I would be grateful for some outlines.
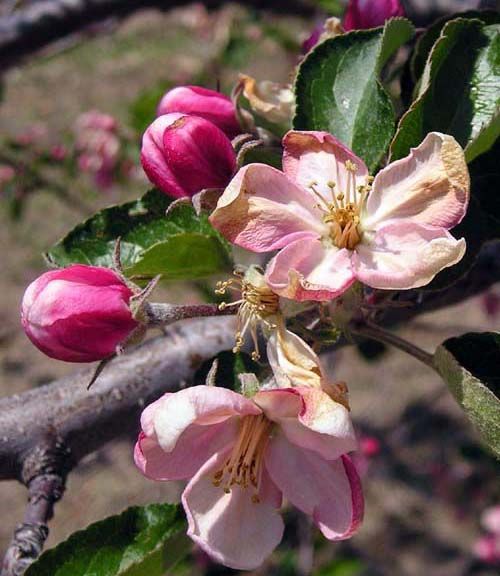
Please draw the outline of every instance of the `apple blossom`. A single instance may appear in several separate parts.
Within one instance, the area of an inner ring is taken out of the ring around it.
[[[180,113],[198,116],[203,118],[213,123],[225,133],[231,139],[238,135],[241,131],[239,123],[236,117],[236,112],[235,107],[231,99],[219,92],[198,86],[180,86],[168,91],[162,98],[158,106],[157,113],[158,116],[171,113]]]
[[[236,169],[236,156],[230,141],[218,127],[204,118],[177,113],[159,116],[148,128],[143,137],[141,153],[141,162],[148,178],[161,190],[168,195],[177,198],[191,196],[203,189],[225,187]]]
[[[358,29],[363,29],[372,28],[384,25],[385,21],[391,18],[405,15],[404,8],[399,0],[350,0],[346,10],[343,21],[343,26],[346,31]]]
[[[280,542],[283,532],[283,522],[278,512],[284,497],[292,504],[311,517],[327,539],[336,540],[350,538],[362,520],[363,500],[359,477],[347,453],[355,449],[356,442],[348,410],[321,390],[307,387],[262,389],[249,398],[227,389],[210,386],[197,386],[165,395],[144,410],[141,419],[142,429],[135,448],[135,462],[144,475],[155,480],[189,480],[181,498],[189,523],[188,535],[215,560],[233,568],[250,570],[258,567]]]
[[[279,296],[272,291],[265,281],[263,273],[256,266],[250,266],[244,274],[235,271],[235,277],[225,281],[218,281],[215,292],[221,296],[229,290],[235,290],[240,295],[239,299],[230,303],[223,302],[218,306],[221,310],[234,306],[238,306],[237,319],[237,324],[234,353],[239,352],[244,343],[246,332],[250,332],[254,347],[252,358],[257,361],[260,357],[257,331],[260,326],[268,332],[276,328],[276,320],[279,313]]]
[[[120,277],[110,269],[83,265],[73,265],[64,269],[46,272],[29,285],[24,295],[22,303],[22,322],[25,332],[34,345],[50,357],[69,362],[90,362],[104,359],[113,354],[118,346],[125,341],[138,326],[138,322],[134,319],[129,306],[130,299],[133,293]]]
[[[294,111],[295,105],[295,97],[291,85],[278,83],[269,81],[263,81],[257,82],[254,78],[244,75],[240,75],[240,80],[243,94],[248,101],[253,111],[259,116],[272,123],[284,126],[290,126]]]
[[[418,147],[413,149],[407,157],[390,164],[380,171],[372,182],[364,162],[338,140],[326,132],[307,132],[289,131],[284,138],[283,172],[264,164],[251,164],[240,169],[219,199],[209,221],[232,243],[255,252],[279,251],[267,265],[266,280],[270,288],[279,295],[296,300],[330,300],[342,294],[357,280],[373,288],[386,289],[409,289],[426,285],[441,270],[458,262],[465,252],[465,239],[456,240],[448,231],[460,222],[466,212],[469,194],[469,177],[462,149],[453,137],[435,132],[429,133]]]

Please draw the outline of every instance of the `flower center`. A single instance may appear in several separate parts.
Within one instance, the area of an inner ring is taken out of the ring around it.
[[[320,193],[317,188],[318,182],[311,182],[309,188],[321,202],[315,206],[322,212],[322,221],[329,226],[329,232],[328,239],[337,247],[352,250],[361,241],[361,233],[359,228],[360,220],[360,214],[370,190],[370,177],[366,184],[356,186],[355,175],[357,167],[352,161],[346,160],[345,165],[348,175],[345,191],[337,191],[336,182],[332,181],[327,182],[331,198],[331,202]]]
[[[254,346],[251,358],[256,361],[260,358],[257,329],[261,322],[271,330],[276,327],[268,318],[279,311],[279,296],[272,291],[264,281],[262,275],[254,271],[254,275],[258,274],[258,284],[248,281],[247,277],[235,272],[236,277],[222,282],[218,282],[215,290],[216,294],[225,294],[230,289],[240,292],[241,298],[231,303],[222,302],[219,306],[221,310],[231,306],[239,306],[237,318],[237,328],[233,352],[236,353],[240,351],[244,343],[246,332],[250,332]]]
[[[246,416],[242,418],[239,434],[229,457],[222,468],[214,474],[213,483],[216,487],[222,486],[225,493],[230,493],[232,487],[236,485],[243,489],[249,488],[253,489],[252,501],[258,504],[263,459],[273,425],[274,424],[263,415],[254,416]]]

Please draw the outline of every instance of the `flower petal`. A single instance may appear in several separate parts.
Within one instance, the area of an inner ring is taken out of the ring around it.
[[[267,165],[261,164],[251,164],[239,170],[220,198],[216,208],[210,217],[211,223],[231,242],[255,252],[271,251],[282,247],[297,239],[313,235],[317,236],[324,227],[320,217],[321,213],[315,206],[316,202],[312,194],[300,189],[281,172]]]
[[[273,331],[268,341],[267,348],[267,353],[268,361],[273,371],[274,376],[279,386],[285,388],[295,386],[304,386],[321,387],[322,375],[319,359],[310,346],[299,337],[285,328],[283,321],[281,321],[277,329]]]
[[[216,487],[213,482],[213,476],[227,458],[228,452],[215,455],[204,465],[188,484],[182,496],[182,501],[189,523],[188,535],[216,561],[236,569],[251,570],[259,566],[281,541],[284,525],[277,509],[281,504],[281,495],[266,472],[263,476],[259,503],[252,502],[252,492],[248,489],[242,489],[238,486],[234,486],[229,493],[225,493],[221,486]]]
[[[293,445],[282,435],[279,434],[272,439],[266,452],[266,465],[272,479],[290,502],[305,513],[311,516],[324,535],[331,540],[341,540],[350,537],[356,530],[362,520],[364,506],[360,480],[350,459],[346,456],[332,462],[322,459],[320,455]]]
[[[311,183],[315,183],[315,187],[328,203],[332,201],[331,190],[327,183],[335,182],[335,193],[342,192],[346,194],[349,187],[367,184],[368,170],[363,161],[354,154],[351,150],[330,134],[326,132],[308,131],[289,131],[283,139],[284,152],[283,159],[283,169],[288,178],[304,188],[308,189]],[[352,173],[346,167],[346,161],[351,162],[356,168],[352,182]]]
[[[260,409],[250,400],[240,394],[224,388],[201,385],[188,388],[166,397],[154,414],[154,430],[160,446],[168,453],[176,447],[177,442],[186,429],[194,425],[205,426],[205,427],[223,422],[234,416],[257,415],[261,413]]]
[[[374,288],[387,289],[407,289],[416,288],[428,284],[440,270],[455,264],[463,257],[466,248],[464,239],[457,240],[445,229],[422,225],[408,221],[390,223],[376,231],[371,239],[366,232],[362,241],[356,248],[352,261],[353,269],[356,276],[363,283]]]
[[[351,265],[351,252],[346,249],[339,250],[334,247],[325,247],[319,238],[305,238],[294,242],[284,248],[269,262],[266,272],[266,279],[271,288],[281,296],[300,301],[307,300],[325,301],[333,299],[347,290],[355,280]]]
[[[466,212],[469,196],[469,176],[462,148],[452,136],[434,132],[428,134],[419,146],[412,149],[408,156],[392,163],[378,173],[374,181],[366,206],[366,212],[362,217],[362,225],[364,229],[375,230],[384,225],[387,221],[395,219],[410,219],[415,222],[450,229],[460,222]]]
[[[341,404],[335,401],[319,388],[295,387],[286,389],[261,390],[254,397],[254,401],[259,405],[270,420],[277,422],[288,440],[294,444],[320,454],[324,459],[333,460],[357,448],[357,442],[348,410]]]
[[[137,466],[146,477],[161,481],[186,479],[192,477],[211,456],[234,442],[238,432],[237,422],[233,419],[209,426],[191,425],[180,435],[173,450],[166,453],[159,444],[156,436],[147,436],[143,431],[140,434],[134,450],[134,459]]]

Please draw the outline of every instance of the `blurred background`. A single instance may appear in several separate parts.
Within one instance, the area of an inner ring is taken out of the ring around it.
[[[2,271],[0,285],[0,395],[10,395],[48,382],[73,370],[73,366],[48,359],[29,343],[19,325],[19,303],[26,285],[46,268],[40,253],[87,215],[104,206],[133,198],[149,187],[138,162],[140,136],[153,117],[157,103],[167,88],[180,84],[197,84],[229,93],[240,71],[256,78],[289,82],[303,42],[325,14],[309,4],[278,2],[274,11],[255,9],[258,3],[224,4],[209,12],[202,2],[166,10],[173,3],[157,2],[163,10],[151,7],[133,11],[126,17],[108,17],[17,61],[5,61],[0,71],[0,242],[2,246]],[[366,493],[366,520],[358,534],[348,542],[333,545],[322,539],[301,519],[290,515],[285,540],[259,574],[338,576],[454,576],[499,574],[483,517],[500,499],[499,466],[480,446],[472,428],[438,376],[412,358],[377,345],[345,348],[327,359],[337,379],[349,383],[353,418],[361,436],[361,448],[358,459]],[[57,506],[47,546],[53,546],[78,528],[135,504],[176,498],[179,487],[152,483],[139,475],[132,462],[131,438],[123,438],[85,460],[69,477],[66,495]],[[421,316],[401,329],[401,335],[430,351],[446,338],[463,332],[499,328],[500,293],[498,289],[433,315]],[[26,491],[19,483],[0,484],[0,555],[24,511]],[[439,14],[477,7],[481,2],[412,0],[404,5],[417,26],[424,26]],[[0,2],[0,48],[17,16],[26,8],[51,2],[4,0]],[[219,574],[233,572],[211,564],[199,553],[194,567],[180,566],[179,573]],[[342,9],[342,1],[326,0],[315,3],[332,14]],[[170,301],[186,296],[178,286],[167,289]],[[97,118],[106,118],[99,130],[99,139],[89,137]],[[495,1],[481,4],[495,8]],[[274,2],[260,3],[270,9]]]

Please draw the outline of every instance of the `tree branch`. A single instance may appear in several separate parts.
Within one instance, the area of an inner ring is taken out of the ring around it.
[[[0,19],[0,68],[2,72],[20,62],[23,58],[52,43],[84,29],[93,24],[111,17],[124,18],[141,9],[154,8],[165,11],[176,7],[188,5],[190,0],[43,0]],[[244,0],[244,5],[276,12],[282,14],[294,14],[310,16],[314,13],[314,5],[298,0]],[[208,9],[217,8],[227,3],[227,0],[203,0]]]
[[[22,478],[22,466],[24,460],[42,438],[54,430],[70,452],[72,465],[76,464],[83,456],[100,448],[108,441],[121,435],[138,432],[140,413],[143,407],[166,392],[176,390],[188,381],[202,362],[233,346],[235,329],[234,319],[230,317],[190,320],[173,325],[166,330],[166,336],[154,338],[112,361],[105,369],[94,386],[88,392],[86,388],[93,368],[83,370],[52,383],[0,401],[0,480]]]
[[[22,468],[22,481],[28,488],[28,503],[25,514],[24,520],[16,529],[13,538],[5,555],[1,576],[20,576],[27,568],[40,554],[49,532],[47,522],[52,518],[54,504],[61,498],[64,491],[66,476],[69,469],[69,454],[66,448],[57,435],[50,433],[25,456]]]

